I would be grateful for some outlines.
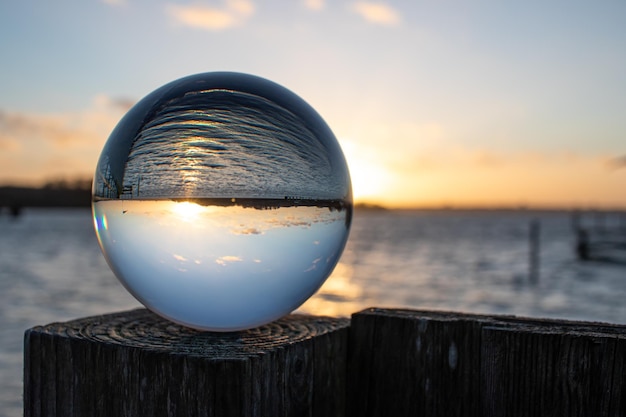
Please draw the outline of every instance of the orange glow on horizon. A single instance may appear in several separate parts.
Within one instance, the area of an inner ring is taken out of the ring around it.
[[[562,159],[545,157],[536,159],[526,158],[512,159],[500,165],[485,165],[470,163],[438,167],[425,170],[416,165],[411,172],[399,172],[390,167],[383,174],[386,179],[385,187],[376,193],[368,193],[358,189],[359,182],[355,181],[355,203],[375,204],[391,208],[546,208],[554,209],[585,208],[626,209],[626,195],[623,191],[626,180],[626,169],[609,169],[601,158]],[[360,175],[358,170],[354,175]]]
[[[611,164],[611,155],[593,155],[558,153],[500,153],[479,149],[464,148],[444,140],[440,141],[431,128],[426,134],[435,135],[428,147],[421,148],[416,145],[398,150],[392,147],[372,145],[372,141],[341,140],[341,144],[350,170],[355,204],[371,204],[391,208],[518,208],[581,208],[626,209],[626,194],[623,190],[626,183],[626,166]],[[80,178],[88,178],[77,166],[76,172],[69,172],[63,177],[46,173],[45,168],[35,164],[29,168],[28,176],[20,176],[18,181],[6,175],[0,176],[0,185],[41,187],[55,178],[66,178],[55,182],[72,186]],[[194,213],[179,213],[193,220]],[[381,133],[382,143],[388,139]]]

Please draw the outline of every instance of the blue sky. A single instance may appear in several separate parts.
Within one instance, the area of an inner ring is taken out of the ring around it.
[[[248,72],[273,80],[299,94],[323,115],[344,148],[352,173],[356,197],[364,201],[379,201],[392,205],[581,205],[626,206],[626,170],[611,161],[626,154],[626,3],[619,1],[591,2],[401,1],[371,2],[330,0],[288,1],[233,0],[221,1],[93,1],[45,1],[2,2],[0,15],[0,183],[37,183],[51,178],[91,176],[101,148],[111,129],[132,103],[171,80],[194,73],[221,70]]]

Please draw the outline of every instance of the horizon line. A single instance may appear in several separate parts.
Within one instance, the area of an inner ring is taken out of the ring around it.
[[[626,211],[626,204],[597,202],[577,203],[501,203],[496,202],[490,203],[456,203],[452,202],[438,203],[394,203],[383,200],[377,200],[371,199],[363,200],[356,198],[353,202],[354,209],[367,210],[426,211],[606,211]],[[0,183],[0,189],[8,189],[13,188],[44,191],[52,189],[82,192],[91,191],[91,187],[86,186],[87,181],[83,180],[51,181],[38,186],[21,184],[12,184]]]

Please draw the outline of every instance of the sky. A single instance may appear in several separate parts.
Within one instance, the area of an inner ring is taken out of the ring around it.
[[[351,173],[355,200],[393,207],[581,207],[626,208],[626,1],[474,1],[232,0],[192,1],[101,0],[0,2],[0,184],[39,185],[52,180],[92,177],[101,148],[117,122],[134,103],[163,84],[190,74],[214,71],[237,71],[261,76],[287,87],[313,106],[333,130],[345,154]]]

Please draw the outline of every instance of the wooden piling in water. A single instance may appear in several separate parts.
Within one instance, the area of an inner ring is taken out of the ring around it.
[[[575,212],[572,215],[572,223],[575,234],[576,241],[575,246],[578,259],[584,261],[596,261],[619,264],[626,264],[626,229],[623,225],[626,218],[626,212],[599,212],[593,212],[592,220],[595,222],[584,221],[583,217],[583,213]]]
[[[626,325],[394,309],[369,309],[353,315],[352,320],[292,315],[257,329],[232,333],[197,332],[168,322],[143,309],[49,325],[28,330],[25,335],[24,416],[330,416],[536,416],[540,415],[603,416],[626,415]]]
[[[529,228],[529,281],[533,284],[537,284],[539,280],[540,270],[540,245],[541,223],[537,218],[530,221]]]

